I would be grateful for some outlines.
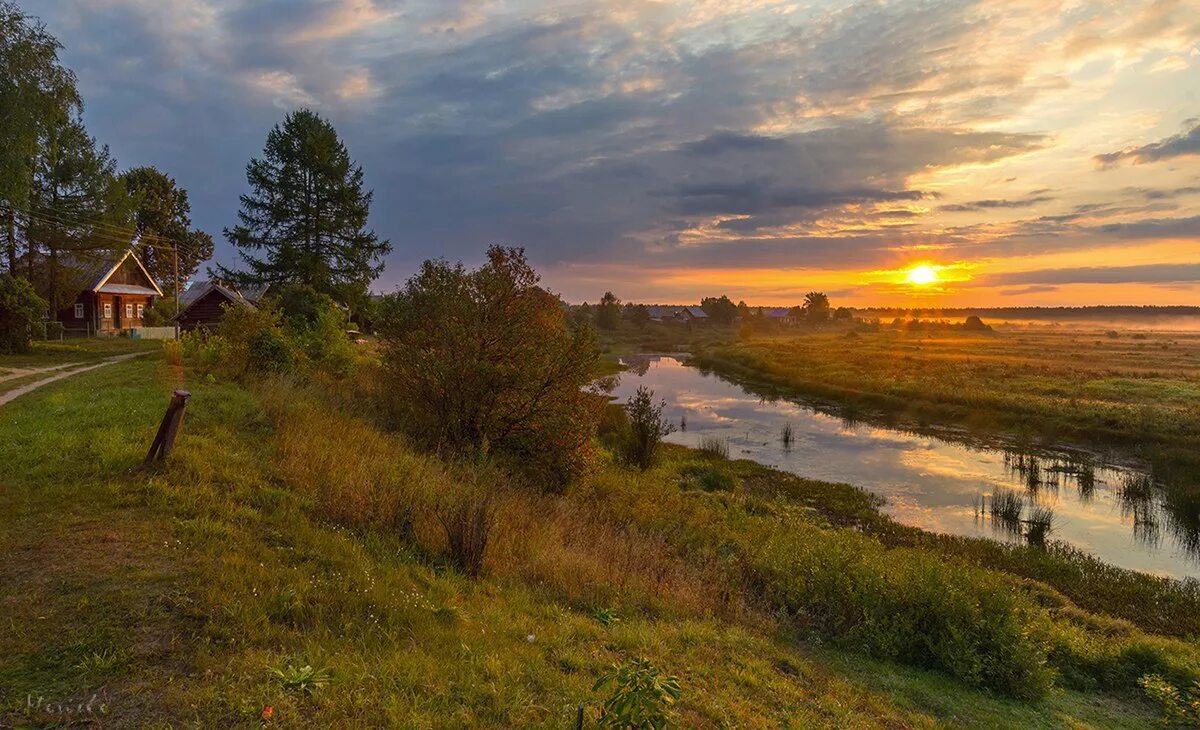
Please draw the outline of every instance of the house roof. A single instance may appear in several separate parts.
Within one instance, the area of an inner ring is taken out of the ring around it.
[[[264,295],[267,287],[257,287],[249,291],[250,295],[244,294],[239,290],[216,281],[196,281],[180,295],[180,303],[182,307],[179,316],[183,315],[190,307],[210,292],[216,291],[229,301],[246,307],[253,308],[255,303]]]
[[[65,265],[79,272],[86,283],[85,290],[95,292],[141,294],[162,296],[162,291],[131,248],[119,250],[102,250],[90,251],[64,256]],[[132,259],[152,287],[144,287],[133,285],[108,284],[109,280],[128,259]],[[138,291],[125,291],[131,287]]]
[[[199,280],[192,283],[187,289],[180,293],[180,304],[184,306],[189,305],[214,288],[218,289],[224,295],[231,300],[242,300],[249,304],[259,301],[266,293],[268,286],[249,287],[241,289],[215,281],[207,280]]]
[[[702,307],[696,306],[691,306],[682,308],[694,317],[700,319],[704,319],[708,317],[708,314],[704,311]]]
[[[781,319],[790,316],[790,309],[781,307],[777,307],[764,310],[764,316],[773,319]]]

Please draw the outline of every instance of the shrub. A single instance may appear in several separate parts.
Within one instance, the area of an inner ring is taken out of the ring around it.
[[[33,287],[27,280],[6,274],[0,274],[0,354],[21,353],[28,351],[32,329],[39,322],[48,305],[36,292]]]
[[[61,339],[65,331],[65,326],[63,323],[56,321],[49,321],[45,323],[45,336],[47,339],[56,340]]]
[[[635,393],[624,406],[629,424],[629,430],[622,448],[621,458],[625,463],[643,470],[650,468],[655,462],[662,438],[675,430],[674,425],[665,419],[662,414],[665,404],[664,400],[656,404],[653,399],[654,392],[640,385]]]
[[[279,374],[291,370],[293,363],[293,358],[287,343],[281,333],[274,329],[262,329],[251,339],[247,356],[247,367],[257,373]]]
[[[474,271],[442,261],[426,261],[417,275],[381,306],[379,327],[382,346],[384,378],[381,385],[394,422],[421,445],[440,451],[463,452],[490,451],[543,487],[555,491],[585,472],[590,460],[590,444],[604,401],[590,386],[599,366],[599,349],[590,327],[568,328],[559,299],[538,286],[538,277],[520,249],[490,248],[486,265]]]
[[[1162,711],[1164,722],[1188,727],[1200,727],[1200,682],[1194,682],[1190,688],[1181,690],[1160,676],[1151,674],[1143,677],[1139,683],[1147,695],[1158,704]]]
[[[681,697],[679,679],[673,676],[664,676],[645,658],[637,658],[619,666],[615,665],[595,682],[593,692],[610,686],[613,690],[603,703],[600,721],[600,726],[619,728],[665,728],[670,724],[669,707]]]

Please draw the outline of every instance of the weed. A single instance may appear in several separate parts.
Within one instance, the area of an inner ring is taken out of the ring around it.
[[[289,663],[285,666],[275,667],[268,667],[271,675],[285,690],[300,693],[311,696],[328,685],[333,681],[333,673],[328,667],[306,664],[297,667]]]
[[[597,680],[593,688],[593,692],[608,688],[612,688],[608,698],[603,702],[600,723],[602,727],[625,728],[651,728],[655,730],[667,727],[670,723],[670,708],[681,696],[680,684],[676,677],[662,674],[645,658],[635,658],[621,665],[615,665]]]
[[[606,626],[611,626],[619,623],[622,621],[614,608],[608,607],[598,607],[591,613],[597,621]]]

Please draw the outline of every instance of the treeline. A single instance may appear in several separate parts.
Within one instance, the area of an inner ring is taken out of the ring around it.
[[[1133,318],[1200,317],[1200,306],[1173,305],[1169,306],[1147,305],[1093,305],[1074,307],[1048,307],[1040,306],[1018,307],[979,307],[912,309],[878,307],[856,308],[855,312],[860,315],[879,318],[906,317],[917,319],[923,318],[962,317],[973,315],[995,319],[1080,320],[1109,320]]]
[[[727,325],[739,322],[746,326],[764,325],[772,320],[785,320],[789,323],[809,322],[818,323],[834,319],[851,319],[853,311],[845,307],[833,308],[827,295],[822,292],[808,292],[802,304],[790,307],[749,306],[745,301],[733,302],[727,295],[704,297],[698,305],[651,305],[628,302],[623,304],[617,296],[608,290],[594,307],[587,302],[570,308],[572,320],[576,323],[590,323],[602,330],[616,330],[624,321],[640,328],[656,319],[662,319],[654,313],[680,313],[697,309],[703,312],[703,319],[711,323]]]

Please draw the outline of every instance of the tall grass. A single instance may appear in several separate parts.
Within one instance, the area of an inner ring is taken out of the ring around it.
[[[780,434],[780,440],[785,448],[789,448],[793,442],[794,438],[794,430],[792,424],[789,422],[782,427]]]
[[[994,523],[1010,532],[1020,534],[1021,520],[1024,508],[1024,501],[1020,495],[1010,490],[998,487],[992,494],[989,505],[989,513]]]
[[[700,452],[708,458],[724,460],[729,458],[729,444],[728,439],[719,437],[714,435],[706,435],[701,438],[697,447]]]

